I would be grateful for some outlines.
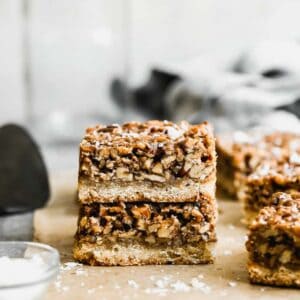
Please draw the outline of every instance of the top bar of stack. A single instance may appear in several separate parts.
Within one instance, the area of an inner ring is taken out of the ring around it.
[[[121,125],[99,126],[87,129],[86,134],[80,145],[79,196],[79,201],[84,204],[95,202],[103,203],[120,201],[133,202],[140,201],[163,202],[193,202],[199,200],[204,195],[214,198],[215,188],[215,175],[216,157],[214,149],[215,145],[212,129],[209,124],[191,125],[186,122],[176,124],[166,121],[149,121],[144,123],[133,122]]]

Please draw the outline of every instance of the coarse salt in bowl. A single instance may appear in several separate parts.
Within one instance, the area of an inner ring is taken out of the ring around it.
[[[58,251],[50,246],[44,244],[29,242],[0,242],[0,300],[16,300],[20,299],[25,300],[35,300],[42,299],[50,283],[58,273],[60,261]]]

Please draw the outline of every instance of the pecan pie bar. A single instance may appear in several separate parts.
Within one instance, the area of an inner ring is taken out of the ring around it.
[[[150,121],[143,123],[130,123],[122,125],[100,126],[89,129],[80,147],[79,194],[80,210],[74,248],[74,259],[92,265],[134,265],[157,264],[196,264],[213,262],[212,248],[216,240],[215,227],[217,210],[215,197],[216,159],[214,139],[211,127],[206,123],[194,126],[184,122],[177,125],[166,121]]]
[[[122,125],[98,126],[87,129],[86,135],[80,145],[79,196],[79,200],[83,203],[88,203],[96,200],[100,202],[129,201],[140,201],[174,202],[197,201],[202,194],[214,196],[216,175],[215,173],[216,165],[215,142],[210,124],[204,123],[197,125],[193,125],[183,122],[178,125],[167,121],[149,121],[144,123],[133,122]]]
[[[255,283],[279,286],[289,286],[300,287],[300,194],[291,195],[284,193],[277,193],[273,195],[271,205],[262,209],[253,223],[251,224],[246,247],[249,253],[248,270],[251,282]]]
[[[277,134],[276,136],[272,136],[271,142],[276,145],[267,150],[272,153],[269,158],[261,161],[252,173],[243,180],[239,188],[238,195],[239,200],[243,203],[245,218],[245,222],[249,224],[258,213],[261,208],[270,204],[271,198],[274,193],[278,192],[295,193],[300,192],[300,136],[293,135]]]
[[[74,255],[77,260],[93,265],[132,265],[155,264],[190,264],[209,263],[213,261],[211,249],[216,239],[215,231],[216,209],[213,202],[206,198],[206,201],[194,203],[165,203],[137,202],[97,203],[82,205],[80,213]]]
[[[250,175],[258,169],[263,169],[263,165],[269,164],[274,165],[283,165],[286,163],[293,164],[299,160],[300,136],[292,133],[276,132],[265,134],[256,130],[247,132],[236,132],[233,134],[221,136],[217,140],[218,166],[218,180],[217,184],[219,189],[224,191],[224,190],[232,196],[239,196],[239,193],[248,177]]]

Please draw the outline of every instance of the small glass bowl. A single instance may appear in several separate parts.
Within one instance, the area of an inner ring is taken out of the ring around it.
[[[18,241],[6,241],[4,242],[0,242],[0,300],[13,300],[17,299],[28,300],[35,300],[42,299],[50,283],[58,273],[60,262],[59,254],[57,250],[47,245],[39,243]],[[20,264],[13,266],[9,265],[11,260]],[[33,263],[32,268],[28,268],[28,264]],[[2,260],[2,267],[1,264],[1,258]]]

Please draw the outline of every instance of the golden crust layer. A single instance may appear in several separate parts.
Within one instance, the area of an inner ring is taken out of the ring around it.
[[[155,202],[196,202],[207,201],[207,199],[215,199],[215,178],[212,178],[211,180],[205,183],[199,183],[192,180],[184,179],[171,183],[164,183],[164,184],[146,181],[144,182],[118,182],[114,181],[108,182],[95,183],[81,179],[79,180],[78,197],[80,203],[93,203],[91,202],[108,203],[121,201],[128,202],[148,201]]]
[[[260,284],[283,287],[295,287],[300,288],[300,271],[295,271],[281,266],[278,270],[272,270],[265,268],[260,265],[252,263],[249,263],[248,270],[250,282],[256,284]]]
[[[132,241],[128,244],[124,243],[117,243],[113,245],[90,243],[78,240],[75,243],[73,250],[73,256],[77,261],[94,266],[122,266],[145,265],[180,264],[202,264],[213,263],[214,259],[213,250],[215,243],[210,243],[202,242],[191,244],[187,244],[180,246],[166,245],[153,247],[145,246],[138,241]]]

